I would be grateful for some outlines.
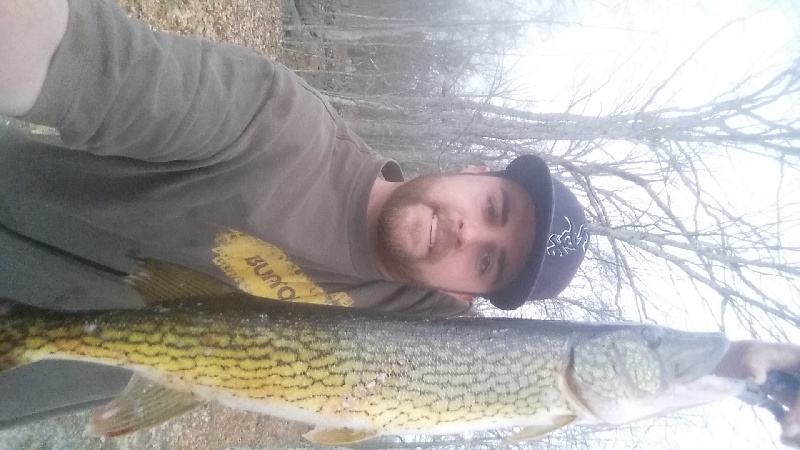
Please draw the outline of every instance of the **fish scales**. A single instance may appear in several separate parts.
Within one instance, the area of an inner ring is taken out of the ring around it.
[[[156,370],[177,385],[212,387],[238,397],[269,399],[334,415],[361,414],[377,425],[421,429],[437,424],[463,420],[478,420],[489,411],[494,416],[510,418],[556,407],[567,408],[554,386],[565,341],[540,332],[533,336],[539,344],[531,348],[529,336],[504,321],[499,329],[481,321],[477,331],[472,320],[434,321],[399,319],[366,320],[361,316],[338,310],[338,315],[312,308],[287,308],[267,302],[231,311],[220,298],[145,309],[103,312],[56,312],[30,309],[26,313],[9,315],[0,327],[2,359],[35,360],[53,356],[100,361],[134,369]],[[11,346],[20,349],[13,355],[5,354]],[[520,392],[538,394],[519,396]]]
[[[499,318],[423,319],[344,308],[270,301],[237,292],[166,302],[135,310],[56,312],[0,300],[0,370],[46,358],[74,359],[129,368],[170,390],[189,392],[199,398],[313,424],[324,429],[314,437],[316,442],[347,443],[382,434],[441,434],[524,425],[521,436],[528,439],[569,423],[626,423],[668,407],[659,402],[672,386],[686,383],[708,372],[727,349],[727,340],[718,333],[685,333],[650,325],[591,324]],[[176,407],[179,413],[195,403],[190,399]],[[365,431],[341,435],[343,429]]]

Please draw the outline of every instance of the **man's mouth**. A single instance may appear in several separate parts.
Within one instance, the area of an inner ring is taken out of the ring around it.
[[[433,249],[435,242],[436,238],[436,234],[438,226],[438,216],[434,213],[431,220],[431,225],[429,239],[429,243],[428,247],[429,251]]]

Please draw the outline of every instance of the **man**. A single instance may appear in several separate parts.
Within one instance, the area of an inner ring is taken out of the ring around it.
[[[400,311],[423,315],[469,314],[470,304],[443,292],[484,295],[500,308],[515,309],[530,297],[547,299],[561,291],[577,271],[588,241],[583,213],[574,196],[552,179],[543,161],[533,156],[520,158],[496,176],[477,176],[483,169],[404,181],[396,163],[377,155],[346,126],[319,94],[286,69],[246,49],[153,33],[143,24],[128,20],[116,6],[94,3],[72,7],[71,27],[53,58],[48,76],[21,74],[16,80],[42,80],[27,99],[5,109],[29,121],[59,127],[66,146],[79,152],[37,143],[18,132],[6,131],[2,181],[4,202],[0,221],[13,231],[82,258],[122,272],[136,271],[131,256],[166,260],[206,272],[263,297]],[[5,98],[19,97],[20,89],[10,89]]]
[[[29,134],[6,127],[0,139],[0,222],[5,238],[5,266],[0,285],[4,296],[58,308],[138,306],[135,296],[117,296],[118,287],[102,274],[136,273],[139,259],[150,258],[188,266],[263,297],[404,312],[421,316],[475,314],[465,296],[480,294],[502,309],[515,309],[530,298],[550,298],[562,291],[578,270],[588,242],[585,217],[577,200],[561,183],[552,180],[544,161],[534,156],[521,157],[496,174],[475,166],[457,174],[441,174],[405,181],[396,163],[374,153],[312,88],[285,68],[245,48],[151,32],[143,23],[130,20],[114,3],[81,2],[26,5],[27,16],[6,19],[3,38],[10,46],[0,78],[0,112],[60,129],[62,144],[37,142]],[[4,398],[20,394],[11,419],[38,413],[40,404],[63,408],[116,393],[123,384],[99,385],[113,379],[110,369],[54,368],[33,367],[0,379],[53,384],[59,398],[32,402],[31,395],[15,389]],[[82,373],[80,377],[64,376],[67,369]]]
[[[573,279],[589,243],[583,211],[572,193],[551,177],[542,160],[530,155],[513,160],[504,171],[493,173],[474,167],[457,174],[440,174],[404,181],[397,164],[377,155],[350,129],[317,92],[286,69],[244,48],[155,33],[139,22],[129,20],[117,6],[106,2],[53,0],[40,2],[12,0],[0,13],[0,59],[6,62],[0,72],[0,112],[58,128],[64,141],[55,146],[9,128],[0,130],[0,219],[10,247],[27,249],[14,254],[40,253],[37,283],[18,283],[32,269],[16,263],[0,280],[3,295],[59,307],[110,306],[104,277],[63,276],[71,270],[122,274],[136,271],[139,258],[153,258],[187,266],[264,297],[405,312],[422,316],[472,314],[464,295],[483,295],[499,308],[515,309],[528,300],[555,297]],[[60,365],[34,365],[0,377],[5,403],[14,412],[0,411],[0,424],[91,404],[115,394],[125,385],[126,372]],[[52,383],[55,393],[37,398],[17,385],[38,386]],[[731,353],[734,367],[744,356]]]

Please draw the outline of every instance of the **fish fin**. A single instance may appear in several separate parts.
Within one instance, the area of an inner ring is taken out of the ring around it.
[[[558,416],[554,416],[550,422],[545,424],[540,424],[526,427],[508,437],[503,440],[503,444],[515,444],[531,440],[537,439],[547,434],[570,424],[576,419],[576,415],[562,415]]]
[[[237,289],[210,276],[176,265],[151,259],[142,259],[140,271],[126,277],[125,281],[136,289],[146,304],[150,305],[191,298],[215,296],[237,292]]]
[[[26,312],[35,314],[39,309],[31,306],[22,304],[6,298],[0,297],[0,372],[22,365],[29,362],[24,356],[24,334],[19,333],[14,331],[14,316]]]
[[[95,436],[115,437],[158,425],[191,410],[203,403],[200,399],[190,392],[172,390],[135,373],[122,394],[104,406],[97,409],[90,418],[86,433]]]
[[[318,426],[302,436],[312,443],[323,445],[339,445],[350,444],[370,439],[378,435],[377,430],[362,430],[342,429],[324,428]]]

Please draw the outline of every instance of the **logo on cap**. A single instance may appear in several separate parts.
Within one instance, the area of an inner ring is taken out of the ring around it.
[[[564,216],[568,226],[565,230],[560,233],[554,233],[550,234],[547,249],[547,254],[551,256],[563,257],[574,251],[581,251],[585,254],[589,239],[589,231],[585,224],[581,224],[576,230],[573,230],[573,224],[569,217]]]

